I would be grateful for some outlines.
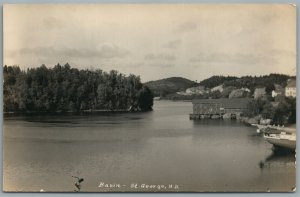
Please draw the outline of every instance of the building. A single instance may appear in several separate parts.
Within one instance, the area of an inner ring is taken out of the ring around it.
[[[205,117],[210,117],[216,115],[217,115],[221,117],[225,114],[235,115],[233,116],[239,115],[246,109],[248,104],[252,99],[250,98],[237,98],[227,99],[223,98],[225,99],[197,99],[192,101],[193,107],[193,114],[190,115],[190,119],[200,119],[204,116]]]
[[[254,92],[254,99],[264,98],[266,95],[266,88],[264,87],[257,87]]]
[[[274,98],[279,95],[281,95],[281,92],[280,91],[272,90],[272,97]]]
[[[204,86],[196,86],[198,87],[193,87],[186,89],[186,94],[189,95],[200,95],[205,93],[205,89]]]
[[[246,89],[242,88],[240,89],[236,89],[232,91],[231,92],[229,95],[230,100],[232,98],[243,98],[248,97],[248,96],[250,93],[251,92]]]
[[[275,89],[273,90],[272,91],[272,97],[274,98],[279,96],[284,95],[284,93],[285,91],[283,87],[277,84],[274,84]]]
[[[218,85],[220,86],[217,86],[211,89],[211,92],[220,91],[218,92],[223,92],[224,88],[223,89],[223,85]]]
[[[287,86],[285,88],[285,96],[287,97],[291,97],[295,98],[296,96],[296,80],[294,79],[289,79],[287,82]]]
[[[252,91],[250,89],[242,87],[241,90],[245,91],[250,93]]]

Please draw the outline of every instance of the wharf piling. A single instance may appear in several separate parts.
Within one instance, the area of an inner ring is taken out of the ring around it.
[[[222,98],[224,99],[197,99],[192,101],[193,107],[193,113],[189,115],[190,120],[211,119],[239,119],[240,116],[247,107],[247,104],[253,99],[249,98],[240,98],[226,99]]]

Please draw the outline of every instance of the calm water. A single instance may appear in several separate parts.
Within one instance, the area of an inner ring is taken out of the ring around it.
[[[293,155],[273,155],[272,146],[261,137],[255,135],[255,128],[245,126],[235,121],[208,120],[196,121],[190,121],[188,115],[193,108],[190,102],[181,102],[156,101],[153,112],[143,113],[99,115],[71,116],[52,116],[10,117],[4,119],[4,164],[4,190],[9,191],[68,191],[74,191],[75,179],[71,176],[78,176],[85,179],[82,185],[82,191],[181,191],[268,191],[290,191],[295,185],[296,173]],[[155,185],[156,189],[141,188],[143,183]],[[110,188],[104,187],[97,187],[101,184],[112,184]],[[156,185],[164,185],[166,189],[162,188],[158,189]],[[259,162],[264,162],[264,168],[260,167]],[[132,184],[137,184],[137,188],[131,188]],[[120,184],[120,188],[112,188]]]

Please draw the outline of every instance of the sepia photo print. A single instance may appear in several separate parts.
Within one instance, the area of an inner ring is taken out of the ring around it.
[[[3,192],[296,192],[296,6],[292,4],[4,4],[3,9],[3,161]]]

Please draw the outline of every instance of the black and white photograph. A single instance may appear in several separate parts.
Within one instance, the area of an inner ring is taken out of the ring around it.
[[[130,4],[118,3],[86,4],[58,4],[3,4],[3,121],[2,130],[3,162],[3,192],[65,192],[69,193],[104,192],[159,192],[296,192],[296,56],[296,4],[250,4],[156,3]]]

